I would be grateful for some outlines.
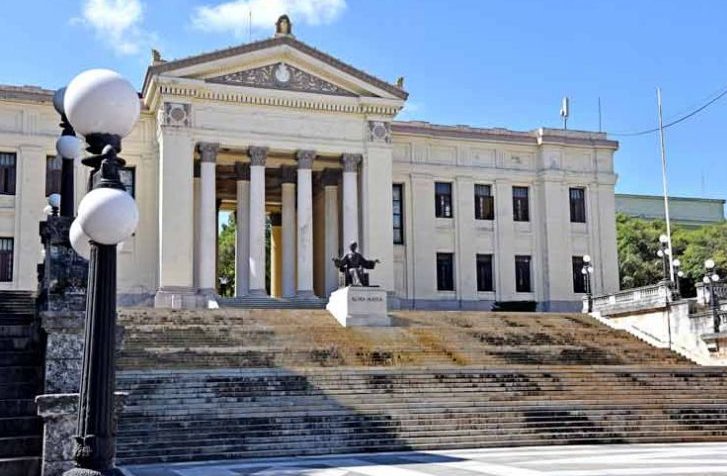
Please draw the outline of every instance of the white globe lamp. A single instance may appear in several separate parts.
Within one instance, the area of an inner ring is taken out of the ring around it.
[[[66,87],[57,89],[53,96],[53,104],[54,108],[58,113],[60,115],[64,115],[64,98]]]
[[[93,134],[105,134],[124,137],[130,133],[140,114],[140,100],[134,87],[124,78],[114,71],[106,69],[91,69],[77,75],[69,84],[66,89],[63,100],[64,110],[69,121],[77,133],[86,136]]]
[[[589,263],[591,262],[591,258],[590,255],[587,254],[582,257],[584,263]]]
[[[61,135],[56,142],[56,150],[59,155],[66,159],[75,159],[82,156],[84,147],[83,142],[78,137],[70,135]]]
[[[69,232],[69,236],[72,248],[75,250],[78,255],[87,260],[90,258],[90,239],[84,232],[80,224],[78,218],[72,222]]]
[[[713,259],[707,259],[704,264],[706,269],[712,270],[715,266],[715,263]]]
[[[81,201],[78,211],[78,220],[83,230],[94,242],[105,245],[115,245],[129,238],[134,232],[138,224],[139,216],[138,209],[134,200],[126,191],[112,188],[97,188],[88,193]]]

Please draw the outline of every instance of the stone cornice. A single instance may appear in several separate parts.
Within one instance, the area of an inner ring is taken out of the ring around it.
[[[544,145],[553,145],[562,146],[567,145],[603,148],[613,150],[618,150],[618,142],[608,139],[605,133],[563,130],[543,128],[527,132],[510,130],[498,128],[480,128],[465,126],[453,126],[439,125],[417,121],[393,121],[392,126],[392,134],[397,135],[412,135],[454,139],[477,140],[496,142],[505,142],[515,144],[531,146]]]
[[[54,91],[34,86],[22,86],[0,85],[0,100],[15,100],[33,102],[52,102]]]
[[[243,86],[234,86],[210,83],[184,78],[156,77],[153,83],[154,91],[152,102],[147,105],[149,109],[154,110],[158,107],[163,97],[170,98],[183,98],[188,101],[197,100],[288,108],[341,113],[375,115],[393,117],[401,110],[402,105],[398,100],[394,100],[364,96],[350,97],[282,90],[276,90]]]
[[[166,72],[218,60],[282,45],[286,45],[344,72],[358,79],[369,83],[391,94],[396,97],[404,100],[408,97],[408,93],[402,89],[386,82],[352,66],[289,36],[282,36],[274,38],[255,42],[194,56],[166,62],[150,66],[147,70],[142,90],[146,97],[147,90],[153,76]]]

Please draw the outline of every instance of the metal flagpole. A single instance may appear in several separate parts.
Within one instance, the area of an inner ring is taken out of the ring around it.
[[[673,258],[673,254],[670,219],[669,208],[666,159],[662,110],[662,101],[660,88],[657,88],[658,116],[661,155],[664,201],[665,217],[668,242],[668,255],[669,273],[671,282],[675,282],[674,269],[672,262]]]

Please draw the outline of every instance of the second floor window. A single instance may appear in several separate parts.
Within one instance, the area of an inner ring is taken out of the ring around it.
[[[56,193],[60,194],[61,190],[61,184],[62,158],[59,154],[55,156],[48,156],[46,159],[46,180],[45,193],[46,197],[52,194]]]
[[[494,291],[493,274],[493,263],[491,254],[477,254],[476,258],[477,286],[477,290],[480,292]]]
[[[436,257],[437,275],[437,290],[442,291],[452,291],[455,289],[454,282],[454,257],[453,253],[437,253]]]
[[[532,292],[531,283],[531,257],[521,255],[519,256],[515,256],[515,266],[516,288],[516,292]]]
[[[570,220],[574,223],[586,223],[586,217],[585,194],[585,188],[569,188],[570,210]]]
[[[494,197],[492,196],[491,185],[475,184],[474,189],[475,197],[475,219],[480,220],[494,220]]]
[[[512,190],[513,192],[513,217],[514,221],[527,222],[529,221],[529,187],[513,186]]]
[[[453,218],[452,199],[452,184],[444,182],[435,182],[435,216],[439,218]]]
[[[392,195],[393,199],[392,203],[393,215],[393,240],[394,244],[404,244],[403,219],[403,184],[393,184],[392,189]]]
[[[16,187],[16,153],[4,153],[0,152],[0,195],[15,195]]]

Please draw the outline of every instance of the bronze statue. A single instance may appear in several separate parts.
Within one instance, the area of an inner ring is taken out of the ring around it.
[[[334,264],[344,275],[345,281],[345,286],[369,286],[368,274],[363,270],[370,269],[374,269],[375,265],[381,261],[377,260],[368,260],[364,258],[362,254],[357,251],[357,242],[352,242],[349,247],[350,251],[341,258],[333,258]]]

